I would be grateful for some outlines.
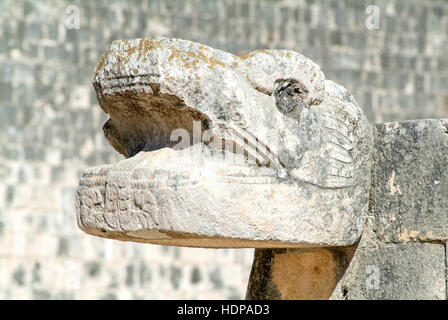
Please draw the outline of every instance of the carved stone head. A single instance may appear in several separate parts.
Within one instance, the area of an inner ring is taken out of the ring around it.
[[[93,81],[101,107],[111,117],[104,125],[105,136],[112,146],[127,158],[115,164],[105,165],[85,170],[78,189],[78,223],[81,229],[95,235],[124,240],[186,246],[215,247],[276,247],[341,246],[353,244],[359,237],[364,225],[369,200],[372,135],[370,125],[350,93],[343,87],[325,78],[318,65],[296,52],[285,50],[262,50],[238,56],[185,40],[159,38],[115,41],[99,61]]]

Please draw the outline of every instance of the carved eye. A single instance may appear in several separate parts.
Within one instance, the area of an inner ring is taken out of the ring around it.
[[[308,90],[301,84],[297,80],[291,79],[285,80],[281,80],[277,80],[276,84],[276,88],[273,93],[275,98],[276,104],[277,109],[284,114],[289,114],[295,110],[299,115],[303,109],[309,107],[305,100],[308,94]]]

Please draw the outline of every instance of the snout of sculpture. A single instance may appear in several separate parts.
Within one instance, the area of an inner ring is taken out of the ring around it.
[[[98,63],[93,82],[101,107],[111,117],[104,125],[104,134],[112,146],[127,159],[122,161],[85,170],[77,191],[77,214],[79,227],[89,234],[122,240],[195,247],[304,247],[345,246],[353,244],[361,235],[368,207],[372,141],[371,128],[359,107],[346,89],[325,78],[319,67],[310,60],[295,52],[283,50],[257,51],[240,57],[185,40],[159,38],[114,42]]]

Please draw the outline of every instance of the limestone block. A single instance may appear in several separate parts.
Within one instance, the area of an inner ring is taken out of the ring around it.
[[[448,118],[439,120],[421,120],[387,123],[376,125],[374,156],[375,163],[372,199],[373,216],[376,224],[376,233],[383,242],[406,242],[414,240],[425,241],[448,241]]]
[[[365,247],[357,249],[349,266],[333,292],[331,299],[342,299],[346,300],[367,299],[446,299],[445,264],[445,249],[443,244],[429,243],[401,243],[397,244],[382,244],[376,247]]]
[[[99,61],[93,81],[101,107],[110,117],[104,126],[104,133],[111,145],[128,159],[85,170],[77,191],[77,214],[79,227],[89,234],[121,240],[183,246],[214,247],[273,247],[346,246],[355,243],[362,233],[368,207],[373,137],[372,128],[350,93],[344,88],[325,78],[323,73],[315,63],[298,53],[286,50],[262,50],[238,56],[185,40],[160,38],[115,41]]]

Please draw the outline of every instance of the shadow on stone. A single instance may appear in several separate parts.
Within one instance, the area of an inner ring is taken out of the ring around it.
[[[357,245],[344,248],[324,248],[302,249],[255,249],[254,259],[245,299],[252,300],[281,299],[281,300],[324,299],[329,299],[338,283],[344,274],[352,259]]]

